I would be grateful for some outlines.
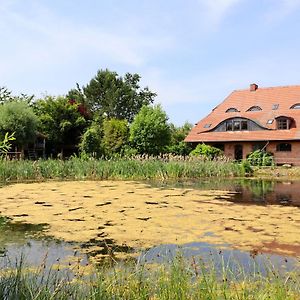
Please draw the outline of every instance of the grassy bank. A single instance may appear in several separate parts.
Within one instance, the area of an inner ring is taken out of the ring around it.
[[[116,179],[131,179],[135,180],[154,179],[162,180],[167,179],[190,179],[202,177],[237,177],[245,175],[245,170],[243,166],[225,159],[220,159],[211,161],[201,158],[190,157],[188,158],[167,156],[162,158],[152,157],[138,157],[127,159],[95,160],[96,159],[85,160],[78,158],[72,158],[68,160],[40,160],[36,161],[20,160],[0,160],[0,181],[15,181],[34,180],[57,179],[67,179],[76,180],[89,179],[93,180]]]
[[[291,180],[292,179],[299,180],[300,178],[300,167],[294,167],[296,166],[291,167],[279,166],[274,166],[270,167],[264,167],[256,168],[254,169],[255,177],[270,179],[281,179],[285,180],[287,179]]]
[[[266,274],[262,275],[258,268],[249,275],[241,268],[233,272],[230,268],[223,264],[219,271],[210,266],[206,267],[202,261],[189,260],[178,257],[168,263],[159,265],[143,264],[122,264],[114,266],[103,267],[95,272],[95,269],[87,275],[80,267],[71,266],[72,274],[63,269],[59,271],[45,268],[43,264],[35,270],[26,268],[21,262],[13,269],[2,269],[0,276],[0,299],[27,299],[121,299],[167,299],[171,300],[200,299],[206,300],[223,299],[235,299],[239,300],[248,299],[258,300],[267,299],[297,300],[300,296],[300,289],[299,272],[279,274],[270,266]]]

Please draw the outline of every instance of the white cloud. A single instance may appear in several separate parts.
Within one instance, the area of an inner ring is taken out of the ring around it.
[[[0,38],[7,40],[7,51],[0,49],[0,79],[9,76],[10,72],[15,72],[19,67],[40,70],[47,68],[58,68],[85,58],[98,57],[107,65],[110,63],[125,65],[128,67],[139,67],[145,65],[151,55],[164,51],[170,47],[173,42],[171,38],[167,36],[156,35],[145,35],[137,30],[134,33],[124,29],[120,30],[120,26],[116,24],[115,28],[109,28],[101,27],[91,24],[80,25],[73,19],[63,19],[53,13],[44,6],[37,2],[30,2],[32,7],[26,11],[18,11],[17,5],[9,5],[5,2],[0,11],[2,16],[0,22],[0,27],[5,34]]]
[[[204,16],[209,26],[214,28],[218,27],[227,16],[231,13],[233,8],[245,0],[197,0],[204,9]]]

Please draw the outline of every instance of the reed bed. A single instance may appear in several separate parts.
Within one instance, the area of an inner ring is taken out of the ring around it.
[[[296,300],[300,298],[300,276],[299,271],[287,272],[281,274],[271,266],[263,273],[256,267],[250,274],[241,267],[233,272],[229,265],[223,263],[220,269],[215,269],[214,264],[208,265],[198,259],[189,259],[178,256],[170,261],[161,264],[141,263],[121,263],[114,265],[103,266],[87,274],[79,268],[70,266],[72,273],[63,268],[59,270],[45,267],[44,263],[35,269],[27,268],[22,260],[13,267],[12,266],[2,269],[0,276],[0,299],[16,299],[23,300],[56,299],[136,299],[191,300],[195,299],[212,300],[222,299],[251,300],[279,299],[286,300]]]
[[[239,164],[224,158],[210,160],[200,157],[185,157],[167,155],[159,157],[140,156],[129,158],[99,159],[101,160],[91,159],[82,159],[77,157],[73,157],[67,160],[52,160],[54,159],[32,161],[28,160],[0,160],[0,181],[15,181],[38,180],[54,179],[77,180],[82,180],[86,179],[93,180],[120,179],[142,180],[153,179],[163,180],[166,179],[191,179],[203,177],[240,177],[245,175],[245,171],[243,164]]]

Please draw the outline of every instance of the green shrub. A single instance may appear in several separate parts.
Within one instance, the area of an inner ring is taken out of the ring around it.
[[[120,154],[122,150],[127,143],[128,142],[129,130],[128,124],[126,120],[112,119],[108,120],[104,120],[103,125],[103,137],[102,142],[104,150],[106,155],[110,157],[114,155],[115,154]]]
[[[272,155],[272,153],[261,150],[257,150],[252,152],[248,155],[247,159],[252,166],[270,166],[274,165],[273,153]]]
[[[223,151],[215,147],[207,145],[203,143],[202,144],[198,144],[196,148],[192,151],[191,150],[190,155],[195,156],[200,156],[198,155],[204,156],[210,159],[213,159],[223,154]]]
[[[100,129],[99,129],[95,126],[91,126],[93,127],[88,128],[84,134],[83,134],[81,142],[79,145],[80,150],[82,155],[85,156],[85,155],[89,156],[98,157],[100,156],[102,152],[101,141],[102,141]]]
[[[251,175],[253,174],[253,170],[249,161],[247,160],[242,160],[241,165],[241,166],[244,171],[244,175]]]

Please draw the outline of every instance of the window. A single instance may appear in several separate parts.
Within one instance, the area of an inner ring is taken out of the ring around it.
[[[300,103],[298,103],[293,105],[289,108],[292,109],[300,109]]]
[[[205,123],[204,128],[210,128],[212,124],[206,124]]]
[[[276,150],[276,151],[280,151],[284,152],[291,151],[291,144],[289,143],[281,143],[277,145]]]
[[[290,129],[289,128],[289,120],[286,118],[281,118],[277,119],[277,129],[282,130]]]
[[[248,130],[248,122],[246,121],[241,121],[241,130]]]
[[[226,113],[233,112],[240,112],[235,108],[228,108],[226,111]]]
[[[272,106],[272,110],[277,110],[279,108],[279,104],[273,104]]]
[[[272,124],[274,120],[273,119],[269,119],[267,122],[267,124]]]
[[[257,106],[253,106],[251,107],[246,111],[261,111],[262,110],[261,107]]]
[[[226,122],[226,131],[235,131],[248,130],[248,121],[244,120],[230,120]]]
[[[232,121],[227,121],[226,124],[226,131],[232,131],[233,129],[232,125]]]
[[[233,131],[239,131],[240,129],[240,123],[242,122],[238,121],[233,121]]]

